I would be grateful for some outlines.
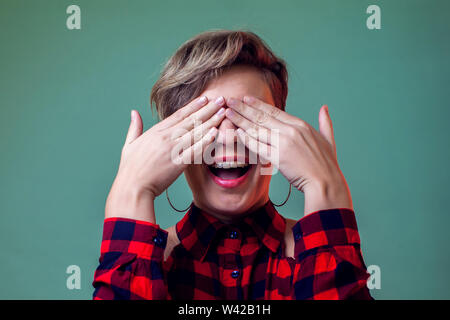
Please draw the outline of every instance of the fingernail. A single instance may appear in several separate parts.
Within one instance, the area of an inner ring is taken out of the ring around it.
[[[205,96],[203,96],[199,99],[199,103],[205,103],[207,101],[207,97]]]
[[[252,104],[255,100],[254,98],[249,96],[245,96],[243,99],[245,103],[250,104]]]
[[[231,98],[229,99],[228,100],[228,105],[233,106],[237,105],[237,101],[238,102],[236,99],[232,98]]]
[[[213,127],[208,131],[207,136],[208,134],[209,138],[213,138],[215,136],[216,132],[217,129],[214,127]]]
[[[218,105],[222,105],[224,101],[224,98],[221,96],[219,97],[215,100],[216,105],[217,104]]]
[[[135,117],[135,113],[134,110],[131,110],[131,121],[134,121],[136,116]]]
[[[224,114],[225,112],[225,108],[222,107],[222,109],[221,107],[217,113],[218,116],[220,116]]]
[[[233,110],[228,108],[226,111],[227,112],[227,116],[232,117],[235,115],[234,111]]]

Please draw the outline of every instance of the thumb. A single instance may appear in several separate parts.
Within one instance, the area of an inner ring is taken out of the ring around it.
[[[138,111],[132,109],[131,114],[131,120],[126,139],[125,144],[129,144],[135,140],[142,134],[143,130],[143,125],[141,117]]]
[[[319,128],[320,132],[330,144],[332,147],[334,151],[334,152],[336,156],[336,145],[335,143],[333,127],[330,115],[329,114],[328,107],[327,105],[323,105],[319,112]]]

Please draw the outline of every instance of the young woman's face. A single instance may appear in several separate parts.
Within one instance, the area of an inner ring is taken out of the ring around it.
[[[204,163],[190,165],[184,172],[188,183],[192,191],[195,205],[225,221],[230,222],[244,212],[258,208],[269,200],[268,193],[271,176],[266,174],[261,174],[263,167],[266,173],[269,168],[261,164],[259,160],[255,163],[254,158],[240,141],[235,131],[237,127],[229,120],[225,118],[219,127],[218,133],[212,154],[215,164],[209,165]],[[261,73],[255,68],[247,66],[234,66],[217,79],[209,84],[203,93],[210,101],[222,96],[226,99],[232,97],[240,100],[247,95],[254,96],[270,104],[274,105],[272,94]]]

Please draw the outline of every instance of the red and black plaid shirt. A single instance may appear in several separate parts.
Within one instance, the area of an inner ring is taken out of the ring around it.
[[[284,238],[286,222],[269,201],[266,205],[246,216],[239,224],[225,224],[193,205],[175,227],[180,243],[174,247],[168,258],[164,261],[164,252],[167,242],[168,233],[156,224],[124,218],[105,218],[100,262],[94,277],[94,299],[267,299],[371,299],[366,283],[368,276],[361,253],[359,236],[354,213],[351,209],[331,209],[314,212],[298,220],[292,228],[295,243],[294,258],[286,256]]]

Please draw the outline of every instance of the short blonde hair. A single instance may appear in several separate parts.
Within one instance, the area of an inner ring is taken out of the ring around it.
[[[226,69],[239,64],[254,66],[261,71],[271,91],[276,106],[284,111],[288,90],[288,76],[286,64],[281,58],[277,57],[263,40],[253,32],[245,31],[215,30],[202,33],[185,42],[166,63],[159,78],[151,89],[150,104],[155,106],[160,119],[164,119],[196,97],[204,91],[210,81],[220,76]]]

